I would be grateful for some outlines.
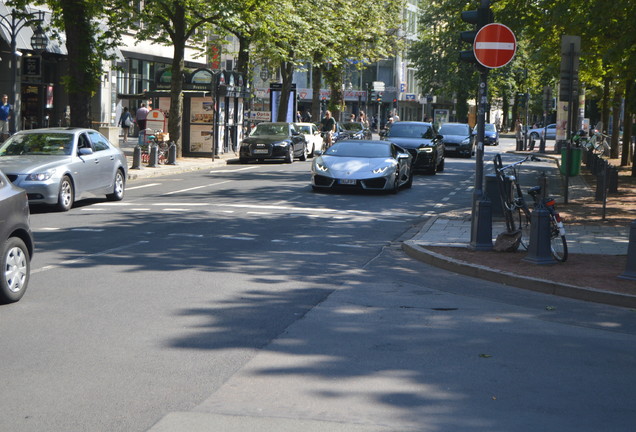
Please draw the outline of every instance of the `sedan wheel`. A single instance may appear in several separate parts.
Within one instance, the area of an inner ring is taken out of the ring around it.
[[[290,145],[289,148],[288,154],[285,161],[287,163],[293,163],[294,159],[294,153],[293,146]]]
[[[2,274],[0,278],[0,302],[4,303],[17,301],[23,296],[28,284],[30,272],[30,262],[28,249],[22,240],[16,237],[8,238],[2,251],[1,262]]]
[[[300,160],[302,161],[306,161],[307,159],[307,147],[305,144],[303,147],[302,155],[301,153]]]
[[[113,189],[113,193],[107,195],[107,198],[112,201],[119,201],[123,200],[125,191],[125,182],[123,174],[121,170],[117,170],[117,172],[115,176]]]
[[[64,176],[61,181],[58,196],[58,201],[57,206],[60,211],[67,211],[71,209],[73,205],[74,201],[74,188],[72,182],[68,176]]]

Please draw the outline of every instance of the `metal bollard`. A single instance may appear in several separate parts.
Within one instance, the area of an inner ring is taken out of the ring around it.
[[[619,179],[618,174],[618,170],[615,166],[609,165],[608,178],[608,193],[617,193],[618,191],[618,181]]]
[[[632,280],[636,280],[636,220],[631,222],[627,257],[626,268],[624,273],[618,276],[618,278]]]
[[[473,250],[486,251],[493,249],[492,236],[492,203],[485,195],[482,199],[476,202],[477,209],[474,213],[478,216],[472,222],[471,235],[471,239],[469,247]]]
[[[176,165],[176,144],[172,141],[169,146],[168,153],[168,158],[166,164],[169,165]]]
[[[595,201],[602,201],[606,198],[607,184],[607,164],[604,160],[602,164],[601,163],[597,174],[596,188],[595,195]]]
[[[158,149],[157,145],[152,145],[150,151],[149,158],[149,162],[147,166],[152,168],[157,167],[158,163]]]
[[[131,169],[141,169],[141,160],[142,158],[141,153],[141,148],[138,144],[134,149],[133,156],[133,160],[132,164]]]
[[[539,205],[534,210],[531,215],[530,240],[529,238],[528,254],[521,260],[535,264],[553,264],[557,261],[552,257],[550,239],[550,220],[548,211],[543,205]]]

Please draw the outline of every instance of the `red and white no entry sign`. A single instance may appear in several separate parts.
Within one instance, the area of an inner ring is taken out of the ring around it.
[[[476,35],[474,40],[473,51],[478,62],[483,66],[489,68],[496,68],[503,67],[511,61],[516,51],[516,39],[514,34],[507,26],[497,23],[491,23],[481,28]]]

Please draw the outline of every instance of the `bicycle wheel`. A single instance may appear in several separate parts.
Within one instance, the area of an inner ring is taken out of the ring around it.
[[[559,228],[556,223],[554,216],[551,216],[550,221],[550,241],[551,253],[554,259],[560,262],[566,262],[568,255],[568,250],[565,235],[561,235]]]
[[[520,244],[523,248],[527,250],[529,246],[531,226],[531,217],[529,209],[525,206],[517,207],[515,214],[515,220],[517,224],[517,228],[520,233]]]

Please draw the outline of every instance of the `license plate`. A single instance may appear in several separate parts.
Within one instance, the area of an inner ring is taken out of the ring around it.
[[[356,180],[354,179],[340,179],[339,182],[339,184],[348,185],[354,185],[356,184]]]
[[[445,149],[452,150],[450,151],[455,150],[457,149],[457,146],[449,145],[444,146],[447,148]]]
[[[270,152],[266,149],[254,149],[253,152],[253,154],[267,154]]]

